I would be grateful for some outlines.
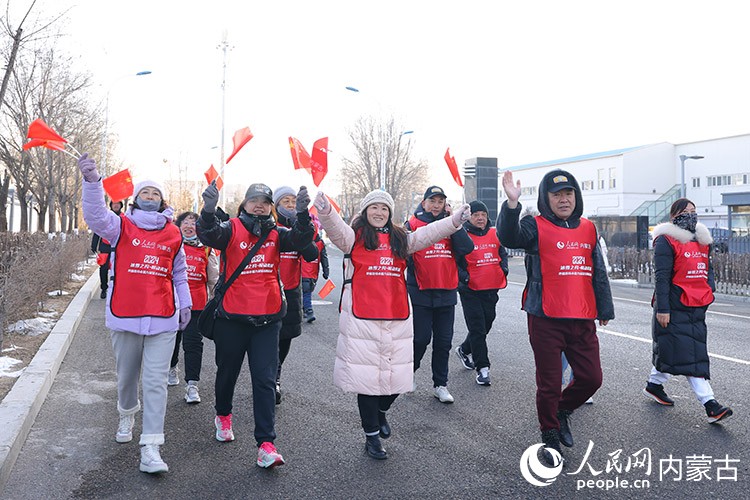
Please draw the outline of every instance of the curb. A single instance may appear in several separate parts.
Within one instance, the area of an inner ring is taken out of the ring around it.
[[[7,395],[0,403],[0,492],[7,481],[18,456],[53,382],[92,297],[99,288],[99,272],[94,272],[79,290],[51,331],[46,339]]]

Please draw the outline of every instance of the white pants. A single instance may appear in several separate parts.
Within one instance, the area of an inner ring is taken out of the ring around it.
[[[168,373],[175,342],[176,331],[166,332],[153,335],[139,335],[131,332],[111,331],[111,337],[116,363],[118,394],[118,409],[121,415],[135,414],[139,409],[138,390],[139,378],[142,382],[143,404],[143,421],[140,445],[153,444],[160,445],[164,443],[164,424],[167,402],[167,385]]]
[[[704,378],[700,377],[686,376],[687,379],[696,397],[701,404],[705,404],[709,400],[714,399],[714,393],[708,380]],[[672,375],[667,373],[660,372],[656,368],[652,368],[648,381],[652,383],[662,385],[666,383]]]

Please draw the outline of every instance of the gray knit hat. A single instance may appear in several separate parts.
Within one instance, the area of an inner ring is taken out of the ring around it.
[[[288,186],[280,186],[274,191],[273,200],[274,205],[278,205],[279,201],[284,197],[290,195],[296,197],[297,193],[294,189]]]
[[[361,202],[360,204],[360,208],[363,212],[369,205],[376,203],[382,203],[386,205],[389,209],[392,217],[394,210],[394,203],[393,199],[389,193],[385,191],[380,189],[376,189],[367,194]]]

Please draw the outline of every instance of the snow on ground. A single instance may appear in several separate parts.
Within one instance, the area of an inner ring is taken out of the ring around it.
[[[13,367],[21,363],[21,361],[7,356],[0,356],[0,377],[11,377],[16,378],[20,376],[24,369],[17,370],[13,370]]]
[[[42,312],[39,317],[31,319],[22,320],[8,326],[5,332],[34,336],[38,336],[50,332],[55,325],[57,313],[48,313]]]
[[[46,295],[53,296],[58,296],[69,295],[69,292],[62,290],[54,290],[46,293],[48,294]]]

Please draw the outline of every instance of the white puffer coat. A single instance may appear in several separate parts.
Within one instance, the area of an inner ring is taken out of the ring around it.
[[[365,320],[356,318],[352,313],[351,282],[343,286],[339,325],[340,329],[337,344],[334,371],[334,384],[346,392],[369,395],[386,395],[406,393],[412,391],[413,375],[413,329],[411,316],[405,320]],[[453,224],[452,219],[448,217],[408,233],[408,254],[413,253],[449,236],[459,230]],[[329,214],[319,213],[319,218],[332,243],[346,254],[350,253],[355,243],[355,234],[352,228],[343,221],[336,211],[332,210]],[[350,259],[345,259],[344,280],[350,280],[354,271]],[[372,293],[379,293],[378,289],[367,289]]]

